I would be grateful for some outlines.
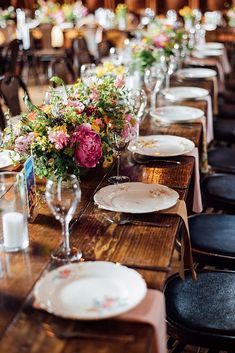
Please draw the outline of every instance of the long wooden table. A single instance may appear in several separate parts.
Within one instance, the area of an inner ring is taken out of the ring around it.
[[[75,322],[55,317],[32,307],[32,289],[38,279],[46,272],[58,265],[50,259],[50,253],[61,243],[60,230],[60,225],[52,216],[44,200],[40,205],[39,214],[34,223],[29,224],[30,247],[27,252],[14,253],[0,253],[0,353],[27,353],[72,352],[89,353],[94,352],[121,353],[125,351],[138,353],[150,352],[153,335],[153,328],[147,324],[120,322],[114,320],[94,322]],[[84,260],[101,260],[117,262],[134,268],[142,274],[149,288],[163,289],[165,280],[171,268],[171,263],[175,242],[180,226],[180,217],[155,213],[139,216],[147,219],[170,224],[171,228],[161,228],[150,226],[114,225],[104,221],[101,212],[93,202],[93,196],[96,191],[107,184],[107,177],[115,172],[115,166],[109,170],[105,171],[100,168],[90,171],[81,183],[82,197],[73,227],[71,238],[71,244],[82,248]],[[187,202],[189,213],[191,208],[194,158],[187,156],[175,157],[182,163],[178,165],[174,164],[155,163],[143,165],[137,164],[128,152],[122,160],[122,171],[134,181],[164,184],[176,190],[182,199]],[[175,124],[166,128],[157,126],[148,115],[143,122],[141,134],[154,134],[163,133],[179,135],[192,139],[196,146],[200,145],[202,129],[201,124],[194,124],[190,127]],[[77,330],[99,334],[107,333],[111,338],[99,339],[79,338],[67,340],[58,338],[50,328],[56,329],[73,328]],[[199,107],[206,111],[205,101],[192,101],[190,105]],[[130,335],[134,338],[133,342],[126,343],[125,336]],[[116,340],[111,337],[118,335]]]

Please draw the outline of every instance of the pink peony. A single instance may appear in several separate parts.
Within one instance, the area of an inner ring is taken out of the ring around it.
[[[79,126],[73,134],[71,140],[72,146],[75,146],[75,150],[74,155],[76,161],[80,166],[88,168],[92,168],[96,166],[102,156],[102,146],[100,136],[92,130],[90,124],[84,124]]]
[[[67,146],[68,140],[68,138],[65,132],[56,130],[58,131],[49,131],[48,136],[49,141],[55,144],[55,148],[58,150],[60,150]]]

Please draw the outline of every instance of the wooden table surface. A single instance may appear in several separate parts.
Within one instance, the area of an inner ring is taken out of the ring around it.
[[[65,320],[32,308],[32,288],[45,271],[54,268],[57,264],[50,259],[50,253],[61,243],[60,230],[60,225],[50,213],[45,201],[41,199],[39,214],[34,223],[29,224],[30,247],[27,252],[11,253],[0,253],[0,353],[27,353],[32,352],[39,353],[73,352],[88,353],[95,352],[120,353],[127,352],[134,353],[150,352],[153,335],[153,328],[147,324],[120,322],[114,320],[93,322],[84,322]],[[82,249],[84,260],[101,260],[117,262],[135,268],[142,274],[149,288],[154,288],[162,290],[166,277],[171,267],[171,261],[176,238],[180,228],[180,218],[176,216],[153,213],[138,217],[170,224],[171,228],[161,228],[150,226],[117,225],[109,224],[102,213],[93,202],[93,194],[100,188],[107,185],[107,176],[115,173],[115,166],[109,170],[105,172],[100,168],[90,171],[81,183],[82,196],[71,237],[71,244]],[[152,183],[160,183],[175,189],[187,203],[189,213],[191,208],[194,158],[188,156],[174,157],[180,161],[181,165],[160,163],[142,164],[137,164],[128,152],[122,159],[122,172],[130,176],[131,180]],[[158,126],[147,116],[143,122],[141,134],[151,134],[166,133],[187,137],[193,140],[196,146],[200,145],[202,128],[200,124],[194,124],[190,126],[174,124],[166,128]],[[67,340],[58,338],[51,330],[63,330],[65,327],[98,334],[111,334],[110,338],[97,339],[87,338],[79,338]],[[190,101],[186,104],[206,110],[205,101]],[[132,336],[133,342],[126,342],[126,336]]]

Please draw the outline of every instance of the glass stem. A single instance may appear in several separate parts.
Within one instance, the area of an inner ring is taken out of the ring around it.
[[[152,91],[151,96],[150,109],[153,110],[155,109],[156,99],[156,93],[154,89],[153,92]]]
[[[169,88],[170,86],[170,75],[168,74],[166,74],[165,83],[165,88]]]
[[[117,154],[117,177],[121,176],[120,175],[120,156],[121,156],[119,152]]]
[[[64,219],[61,223],[62,227],[63,241],[63,247],[67,254],[69,254],[71,250],[70,246],[69,235],[69,222],[65,220]]]

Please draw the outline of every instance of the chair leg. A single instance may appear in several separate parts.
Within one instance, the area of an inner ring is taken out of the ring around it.
[[[179,342],[171,352],[172,353],[181,353],[185,347],[187,345],[185,343]]]
[[[170,337],[169,338],[167,342],[167,347],[168,349],[172,349],[174,345],[174,344],[176,341],[174,338]]]

